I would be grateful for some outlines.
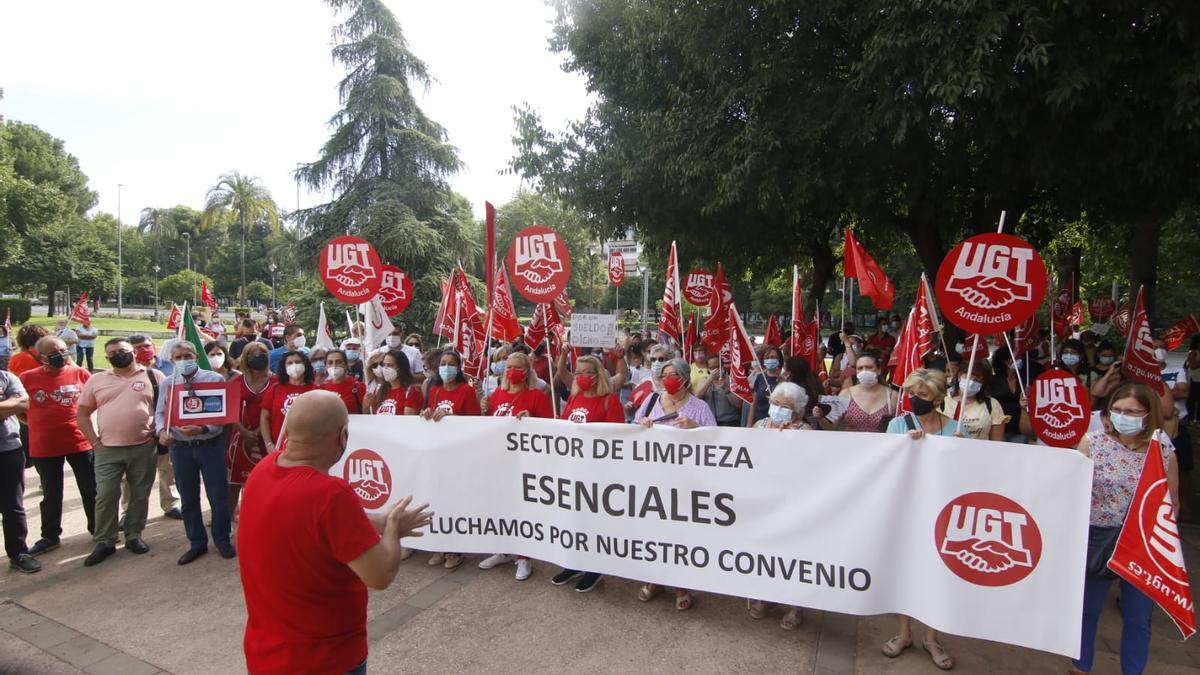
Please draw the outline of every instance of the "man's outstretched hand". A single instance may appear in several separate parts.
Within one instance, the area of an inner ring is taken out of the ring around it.
[[[423,532],[418,531],[429,525],[433,515],[428,503],[409,508],[412,500],[411,495],[402,498],[388,514],[385,523],[385,536],[397,539],[423,536]]]

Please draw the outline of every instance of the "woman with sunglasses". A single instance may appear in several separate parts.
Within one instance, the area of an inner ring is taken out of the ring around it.
[[[1071,664],[1071,673],[1087,673],[1092,669],[1097,627],[1114,575],[1105,567],[1132,501],[1145,461],[1163,461],[1166,467],[1169,494],[1177,514],[1179,509],[1178,467],[1171,443],[1162,441],[1158,458],[1145,456],[1151,440],[1161,427],[1163,418],[1159,397],[1147,386],[1128,382],[1114,389],[1102,418],[1104,429],[1087,433],[1077,450],[1093,460],[1092,498],[1087,559],[1088,567],[1085,576],[1080,657]],[[1151,619],[1154,602],[1129,582],[1120,580],[1120,606],[1122,618],[1120,656],[1122,671],[1126,673],[1142,673],[1147,664],[1151,632]]]

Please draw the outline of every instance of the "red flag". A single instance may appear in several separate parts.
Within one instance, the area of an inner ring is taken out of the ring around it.
[[[565,287],[560,294],[554,298],[553,303],[554,308],[560,317],[570,318],[573,313],[573,304],[569,297]]]
[[[975,352],[975,363],[979,363],[987,360],[990,356],[990,352],[987,337],[980,334],[968,334],[964,339],[963,345],[964,349],[962,356],[962,369],[965,370],[969,365],[972,354],[972,348]],[[978,338],[978,342],[976,344],[976,338]]]
[[[753,404],[754,398],[753,390],[747,374],[746,369],[754,359],[754,355],[750,341],[735,306],[731,301],[728,308],[729,340],[727,352],[729,356],[730,392],[747,403]]]
[[[662,301],[662,314],[659,326],[661,330],[674,339],[678,343],[683,341],[683,318],[680,303],[680,292],[676,245],[672,241],[666,271],[666,281]]]
[[[699,325],[699,319],[695,312],[687,323],[683,346],[684,358],[691,360],[693,354],[700,342],[698,331]]]
[[[718,261],[717,270],[713,279],[713,287],[708,308],[708,314],[704,321],[701,340],[710,354],[722,351],[729,340],[728,307],[732,302],[732,292],[725,278],[722,265]]]
[[[844,257],[844,276],[858,279],[862,295],[869,297],[878,309],[891,310],[894,303],[894,287],[883,271],[852,234],[851,229],[847,228],[845,234]]]
[[[87,294],[85,291],[74,306],[71,313],[68,318],[69,321],[74,321],[83,322],[88,321],[90,317],[87,305]]]
[[[1084,318],[1084,309],[1082,301],[1077,300],[1073,306],[1068,319],[1071,326],[1082,326]]]
[[[1151,331],[1145,309],[1144,303],[1143,288],[1139,287],[1138,295],[1132,309],[1127,346],[1122,365],[1122,373],[1125,377],[1148,385],[1160,395],[1164,394],[1164,387],[1159,365],[1155,356]]]
[[[1113,324],[1120,330],[1122,334],[1128,334],[1131,317],[1131,311],[1129,305],[1125,304],[1119,308],[1113,316]]]
[[[1162,336],[1166,343],[1168,350],[1175,350],[1186,340],[1191,336],[1200,332],[1200,325],[1194,315],[1188,315],[1186,318],[1180,321],[1164,332]]]
[[[181,308],[176,304],[172,303],[172,308],[167,320],[166,328],[169,330],[178,330],[182,316]]]
[[[793,320],[793,333],[789,340],[792,355],[806,359],[814,373],[821,373],[824,369],[824,362],[820,360],[818,351],[820,339],[819,332],[820,327],[819,318],[819,309],[815,309],[813,320],[809,322],[800,322],[797,329],[797,322]]]
[[[486,259],[485,265],[487,270],[486,285],[490,297],[494,290],[497,279],[492,268],[497,265],[497,259],[495,255],[495,207],[489,202],[485,201],[486,245],[485,251]]]
[[[1072,292],[1068,286],[1063,286],[1057,293],[1056,298],[1051,307],[1051,327],[1057,337],[1064,338],[1071,333],[1071,327],[1070,320],[1072,312]]]
[[[773,312],[769,317],[765,330],[764,342],[767,346],[776,347],[781,347],[783,341],[777,317]]]
[[[1037,348],[1038,338],[1040,327],[1036,314],[1033,314],[1021,325],[1014,329],[1014,338],[1012,348],[1014,352],[1012,356],[1014,360]]]
[[[454,334],[454,299],[453,290],[455,286],[454,282],[456,270],[446,280],[441,282],[441,297],[434,323],[434,333],[450,339]]]
[[[889,367],[894,367],[890,381],[901,388],[905,379],[915,370],[923,367],[923,357],[933,348],[933,325],[930,304],[925,296],[926,292],[926,284],[919,284],[917,298],[900,333]],[[902,391],[897,411],[898,415],[911,410],[907,395]]]
[[[214,310],[217,308],[217,302],[208,289],[207,286],[206,280],[202,280],[201,291],[200,297],[203,304]]]
[[[545,310],[546,304],[538,304],[535,307],[531,322],[525,331],[524,338],[525,343],[531,349],[535,349],[545,338],[547,334]]]
[[[489,337],[508,342],[512,342],[520,337],[521,331],[512,296],[506,270],[503,264],[497,264],[489,307],[491,328]]]
[[[1107,564],[1109,569],[1149,597],[1167,613],[1186,639],[1196,633],[1196,615],[1178,527],[1163,460],[1159,432],[1155,432],[1146,451],[1142,471],[1113,553]]]
[[[286,324],[291,324],[296,322],[296,308],[294,303],[289,303],[283,307],[281,311],[281,319]]]

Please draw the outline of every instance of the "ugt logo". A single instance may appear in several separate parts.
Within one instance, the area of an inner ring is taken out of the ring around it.
[[[1141,531],[1141,539],[1147,554],[1160,573],[1178,584],[1184,585],[1188,584],[1181,542],[1168,487],[1167,479],[1163,478],[1151,485],[1146,491],[1138,507],[1138,524]],[[1157,461],[1158,457],[1148,457],[1146,461]]]
[[[376,453],[369,449],[363,448],[354,451],[347,459],[343,468],[343,477],[350,485],[366,509],[376,509],[385,505],[392,492],[392,477],[386,462]]]
[[[1077,397],[1076,379],[1072,376],[1071,377],[1035,380],[1037,408],[1033,413],[1052,429],[1064,429],[1084,418],[1084,412]]]
[[[514,274],[522,277],[532,284],[543,284],[549,282],[553,276],[564,271],[564,267],[558,252],[558,235],[553,231],[519,236],[514,240]]]
[[[996,493],[975,492],[958,496],[943,508],[935,524],[935,544],[942,560],[951,571],[967,582],[984,586],[1005,586],[1021,581],[1037,567],[1042,551],[1042,539],[1036,523],[1027,511],[1015,501]]]
[[[407,299],[407,295],[404,287],[404,277],[403,273],[394,271],[389,269],[383,269],[381,277],[380,295],[386,296],[383,301],[391,303],[401,302]]]
[[[1035,255],[1033,248],[966,241],[962,244],[946,290],[958,293],[964,301],[980,310],[990,310],[1002,308],[1019,301],[1031,301],[1033,296],[1033,285],[1029,279],[1030,264]]]
[[[361,286],[371,279],[375,278],[376,274],[370,260],[370,245],[365,242],[347,242],[326,247],[326,270],[330,278],[346,286],[353,287]]]

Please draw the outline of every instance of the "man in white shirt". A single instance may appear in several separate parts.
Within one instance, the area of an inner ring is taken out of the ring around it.
[[[418,348],[405,344],[405,334],[402,328],[395,326],[387,337],[383,346],[373,352],[386,351],[400,351],[406,355],[409,361],[410,369],[414,379],[414,383],[419,384],[425,380],[425,370],[421,352]]]
[[[79,342],[78,334],[68,326],[66,320],[60,320],[56,322],[56,330],[55,335],[65,342],[68,352],[73,355],[76,353],[76,349]]]

